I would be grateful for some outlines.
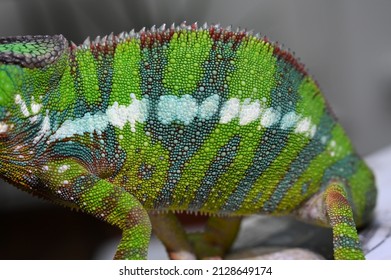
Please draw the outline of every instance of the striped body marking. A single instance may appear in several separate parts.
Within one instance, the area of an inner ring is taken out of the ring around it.
[[[142,236],[151,232],[147,212],[184,211],[233,216],[257,213],[278,214],[293,213],[312,222],[330,225],[329,217],[333,217],[333,227],[344,217],[335,211],[350,204],[353,210],[344,216],[354,216],[357,225],[368,221],[376,196],[372,173],[355,151],[345,132],[334,116],[314,80],[291,54],[258,35],[219,26],[183,26],[145,30],[89,39],[79,46],[68,42],[62,35],[48,36],[27,36],[0,38],[0,173],[3,178],[25,190],[83,210],[122,228],[127,238],[120,246],[115,257],[143,258],[147,242]],[[346,247],[338,255],[344,256]]]

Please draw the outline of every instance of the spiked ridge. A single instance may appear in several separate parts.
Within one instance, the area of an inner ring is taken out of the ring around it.
[[[142,47],[151,46],[156,42],[160,44],[169,41],[175,32],[188,31],[203,31],[208,30],[211,36],[215,40],[221,40],[225,42],[231,38],[238,42],[242,40],[247,40],[251,37],[255,37],[259,42],[263,41],[269,43],[278,59],[282,59],[290,64],[304,75],[308,75],[305,65],[298,60],[290,50],[277,42],[272,42],[265,36],[261,36],[260,33],[253,34],[253,30],[248,31],[239,27],[238,27],[233,31],[232,24],[224,28],[219,24],[209,24],[205,22],[202,26],[199,27],[197,22],[190,25],[188,25],[184,22],[178,25],[173,24],[168,28],[166,28],[166,24],[162,24],[158,29],[154,25],[150,29],[142,28],[137,32],[133,29],[128,32],[123,31],[117,35],[111,34],[102,38],[98,35],[92,42],[88,36],[81,45],[77,46],[72,42],[71,44],[72,48],[87,49],[97,47],[115,47],[117,44],[128,41],[132,39],[141,39],[141,43]]]

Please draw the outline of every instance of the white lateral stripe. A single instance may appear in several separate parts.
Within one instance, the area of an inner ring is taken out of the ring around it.
[[[109,106],[106,112],[107,121],[113,125],[122,129],[124,125],[128,122],[130,123],[132,133],[135,132],[136,121],[141,123],[145,121],[147,117],[148,104],[148,100],[144,98],[144,99],[140,100],[136,99],[136,96],[132,93],[130,96],[133,102],[127,106],[123,105],[119,105],[118,102],[114,102],[112,106]]]
[[[222,107],[220,114],[220,123],[225,124],[229,122],[235,118],[238,117],[240,109],[240,100],[236,98],[232,98],[227,101],[226,101]]]
[[[38,113],[42,107],[42,104],[37,103],[33,102],[32,102],[31,106],[31,110],[34,115]]]
[[[285,129],[284,130],[292,127],[296,124],[300,117],[294,112],[293,111],[284,115],[281,121],[281,126],[280,124],[281,129]]]
[[[165,95],[160,97],[160,100],[157,107],[158,111],[157,114],[160,121],[164,124],[169,124],[175,120],[177,119],[178,111],[177,106],[179,102],[179,98],[177,96]]]
[[[226,124],[235,119],[239,118],[239,125],[246,125],[259,119],[261,127],[270,127],[275,124],[280,123],[280,129],[286,130],[293,128],[295,133],[299,133],[311,138],[315,135],[317,128],[315,124],[313,124],[309,118],[304,118],[293,111],[289,112],[282,116],[280,111],[272,107],[266,108],[262,108],[262,106],[265,102],[265,100],[258,100],[252,101],[248,98],[241,103],[239,99],[233,98],[226,101],[222,106],[220,113],[220,124]]]
[[[209,119],[217,112],[219,104],[220,98],[217,94],[215,94],[207,98],[203,101],[199,107],[198,111],[199,113],[198,114],[201,119]]]
[[[157,116],[159,121],[163,124],[168,125],[176,121],[189,125],[196,117],[207,120],[213,117],[218,111],[221,105],[219,124],[226,124],[234,120],[238,119],[239,125],[244,126],[258,120],[260,127],[270,127],[278,123],[281,130],[293,129],[294,133],[299,133],[311,138],[315,135],[317,129],[316,125],[312,123],[310,118],[299,115],[293,111],[289,112],[283,116],[279,110],[272,107],[264,108],[265,101],[246,99],[242,102],[237,98],[232,98],[221,104],[221,98],[216,94],[210,96],[200,103],[197,103],[196,99],[190,95],[186,94],[181,96],[168,95],[161,96],[157,105]],[[62,139],[76,135],[81,135],[85,133],[99,132],[103,132],[107,127],[110,124],[121,129],[129,122],[132,132],[136,132],[136,123],[144,123],[148,116],[150,108],[149,100],[145,98],[138,100],[133,92],[130,96],[132,100],[131,104],[127,105],[120,105],[116,101],[104,112],[99,112],[93,115],[86,113],[82,118],[71,120],[66,120],[48,140],[51,141]],[[47,135],[50,130],[50,121],[48,115],[46,115],[39,134],[34,141],[38,141],[43,136]],[[34,111],[41,110],[39,105]],[[18,103],[22,104],[19,95]]]
[[[275,109],[271,107],[272,108],[267,108],[261,118],[261,125],[265,127],[269,127],[278,122],[280,118],[281,114],[280,112]]]
[[[25,102],[19,94],[18,93],[15,97],[15,103],[19,105],[20,107],[20,109],[22,113],[25,117],[29,117],[30,115],[30,114],[27,107]]]
[[[239,124],[242,125],[246,125],[254,121],[258,118],[261,113],[261,106],[258,100],[255,101],[250,103],[249,99],[242,104],[241,109],[239,113]]]
[[[304,118],[298,122],[294,132],[297,133],[301,133],[311,138],[314,137],[315,133],[316,133],[317,127],[315,124],[312,124],[311,119],[307,117],[305,118]]]
[[[41,128],[36,137],[34,138],[33,143],[36,143],[42,139],[50,134],[50,119],[48,115],[49,113],[50,112],[46,111],[46,115],[44,118],[42,122]]]
[[[312,125],[310,130],[309,133],[310,138],[313,138],[316,133],[317,129],[317,126],[316,125]]]
[[[61,126],[55,133],[55,134],[50,137],[49,141],[57,140],[69,137],[75,135],[81,135],[85,133],[100,132],[104,131],[108,125],[108,118],[106,114],[101,113],[97,113],[94,115],[89,114],[91,113],[86,113],[83,117],[78,119],[72,120],[66,120]]]
[[[7,132],[9,127],[8,124],[4,123],[6,122],[1,121],[0,124],[0,133],[4,133]]]
[[[189,95],[185,95],[181,97],[183,98],[178,98],[178,106],[176,106],[176,110],[175,115],[178,120],[182,121],[185,125],[189,125],[193,120],[197,114],[198,113],[198,109],[196,100]],[[161,109],[164,110],[164,108]]]
[[[42,107],[42,104],[37,103],[34,101],[34,97],[31,97],[31,101],[30,112],[27,106],[25,101],[22,98],[20,94],[16,94],[18,95],[15,95],[15,104],[19,105],[22,113],[25,117],[30,117],[28,116],[33,115],[34,116],[38,114]],[[34,122],[35,118],[30,121]]]
[[[309,131],[310,130],[311,122],[309,118],[305,118],[298,122],[298,123],[295,130],[295,133],[305,133]]]
[[[186,124],[190,124],[198,113],[198,107],[197,103],[195,99],[189,95],[184,95],[180,97],[176,96],[168,95],[164,95],[166,96],[161,96],[158,105],[158,113],[157,111],[158,119],[164,124],[169,124],[174,121],[178,121],[182,122]]]
[[[204,100],[201,104],[197,104],[197,100],[190,95],[187,94],[179,97],[171,95],[167,95],[161,96],[157,107],[157,111],[158,119],[164,124],[169,124],[175,121],[183,122],[186,125],[190,124],[194,119],[197,115],[201,119],[207,120],[211,118],[215,113],[217,113],[220,101],[220,97],[216,94],[210,96]]]

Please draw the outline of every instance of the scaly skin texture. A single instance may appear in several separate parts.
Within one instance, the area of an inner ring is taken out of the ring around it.
[[[364,258],[355,228],[368,221],[375,204],[376,190],[372,173],[355,152],[348,138],[328,107],[317,85],[293,56],[265,39],[247,33],[213,26],[182,25],[178,27],[142,30],[138,33],[131,32],[86,42],[78,47],[61,36],[32,36],[0,38],[0,176],[23,190],[70,207],[78,208],[122,229],[123,237],[114,258],[121,259],[145,259],[152,227],[163,242],[172,258],[221,258],[229,249],[239,228],[240,216],[259,213],[277,215],[293,214],[304,220],[333,228],[335,259]],[[188,235],[181,227],[173,213],[179,211],[199,212],[213,215],[203,234]]]

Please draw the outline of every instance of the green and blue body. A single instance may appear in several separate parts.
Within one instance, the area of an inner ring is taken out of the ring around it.
[[[345,203],[349,209],[340,213],[337,224],[344,220],[350,229],[369,220],[376,198],[376,191],[372,173],[354,150],[349,139],[329,108],[316,83],[293,56],[267,40],[247,33],[213,26],[198,27],[193,25],[111,35],[76,47],[61,36],[34,36],[0,38],[0,171],[2,178],[29,192],[87,212],[131,232],[128,244],[121,243],[116,257],[144,258],[150,231],[149,215],[161,215],[173,222],[171,213],[185,211],[232,217],[252,214],[295,215],[304,220],[333,227],[331,209],[336,201],[339,211]],[[351,248],[360,250],[355,230],[347,237],[355,241]],[[347,200],[333,199],[328,203],[329,191],[337,194]],[[190,245],[183,245],[188,252],[193,253]],[[343,241],[342,248],[351,243]]]

